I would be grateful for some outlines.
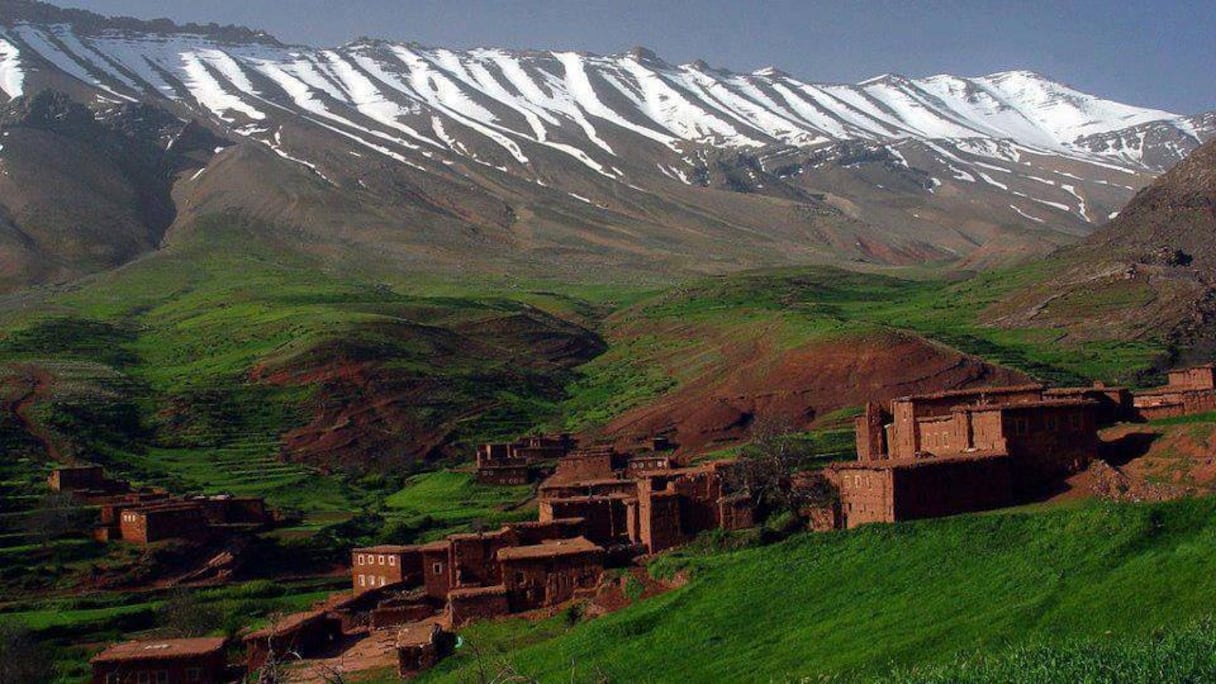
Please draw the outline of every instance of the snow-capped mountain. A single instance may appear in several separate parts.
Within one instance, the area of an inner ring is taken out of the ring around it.
[[[0,1],[0,90],[9,99],[52,88],[70,93],[99,111],[126,102],[157,103],[184,119],[199,117],[232,142],[258,144],[331,186],[374,192],[387,163],[426,199],[458,213],[466,203],[447,199],[452,185],[503,201],[517,218],[525,204],[582,203],[608,225],[637,222],[639,205],[651,204],[645,220],[670,227],[691,214],[722,224],[749,223],[762,202],[760,229],[795,215],[837,216],[836,230],[811,230],[836,254],[883,261],[967,256],[980,263],[993,251],[1018,254],[1037,251],[1103,222],[1152,177],[1177,162],[1216,130],[1212,116],[1191,117],[1104,100],[1030,72],[1012,71],[972,78],[943,75],[915,80],[890,74],[856,84],[819,84],[803,81],[773,68],[742,75],[695,63],[673,66],[644,48],[606,57],[573,52],[515,52],[495,49],[451,50],[367,39],[331,50],[285,45],[264,34],[243,29],[118,20],[22,0]],[[723,209],[720,194],[692,194],[697,188],[751,194],[739,207]],[[1011,247],[1010,231],[1032,236]],[[701,258],[691,246],[683,256]]]
[[[1082,93],[1032,72],[1012,71],[974,78],[941,75],[917,80],[889,74],[854,85],[807,83],[772,68],[745,75],[714,69],[701,62],[671,66],[646,49],[605,57],[569,52],[514,53],[495,49],[456,51],[382,42],[360,42],[329,50],[283,45],[268,39],[235,43],[187,33],[154,35],[113,28],[84,33],[70,24],[39,25],[17,22],[0,32],[0,87],[9,98],[24,94],[29,73],[50,66],[120,99],[166,98],[199,107],[250,137],[284,108],[399,151],[426,148],[467,156],[468,150],[446,132],[446,124],[457,123],[500,147],[518,164],[529,163],[520,143],[542,145],[567,154],[599,173],[614,175],[610,162],[618,156],[600,129],[631,134],[678,151],[696,145],[753,149],[776,144],[815,146],[843,140],[886,142],[950,139],[1004,140],[1034,150],[1160,172],[1162,163],[1146,158],[1144,125],[1167,129],[1176,139],[1173,163],[1202,138],[1194,120],[1168,112],[1125,105]],[[366,119],[387,130],[368,129]]]

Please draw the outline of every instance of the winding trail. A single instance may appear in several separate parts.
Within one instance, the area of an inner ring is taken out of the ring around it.
[[[55,462],[64,463],[65,459],[56,446],[51,432],[37,423],[32,416],[32,412],[38,400],[46,395],[53,378],[48,372],[41,368],[31,365],[15,367],[17,374],[17,382],[24,383],[25,387],[23,393],[10,403],[10,412],[23,429],[40,443],[50,459]]]

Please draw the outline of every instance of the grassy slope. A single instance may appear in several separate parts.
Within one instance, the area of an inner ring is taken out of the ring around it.
[[[565,403],[566,427],[576,429],[603,424],[620,413],[646,404],[709,367],[724,362],[717,350],[732,340],[762,338],[775,341],[777,349],[883,328],[910,330],[999,364],[1016,368],[1055,384],[1075,384],[1100,379],[1113,383],[1135,382],[1167,351],[1161,341],[1063,340],[1069,332],[1065,328],[1003,329],[979,325],[978,315],[1009,293],[1045,275],[1040,266],[1032,265],[1013,270],[982,274],[957,283],[911,273],[906,277],[856,273],[822,267],[765,271],[705,279],[668,290],[616,311],[604,324],[604,334],[610,344],[609,351],[580,368],[581,376],[571,388],[572,398]]]
[[[1108,634],[1142,643],[1153,631],[1210,613],[1216,591],[1209,578],[1216,561],[1216,500],[1198,500],[1152,505],[1090,505],[1046,512],[969,516],[817,535],[803,534],[774,546],[714,555],[675,554],[660,561],[656,571],[691,570],[693,580],[683,588],[565,631],[546,624],[509,630],[493,625],[470,628],[465,638],[489,659],[515,644],[540,639],[505,656],[520,671],[548,682],[566,678],[572,661],[585,673],[602,670],[615,681],[770,681],[822,675],[879,676],[894,668],[947,666],[960,655],[998,654],[1028,643],[1062,644],[1074,639],[1106,639]],[[427,681],[465,681],[476,664],[469,650],[431,674]],[[694,654],[672,669],[672,654]]]
[[[437,538],[475,524],[492,527],[503,522],[535,519],[536,509],[525,505],[532,497],[534,491],[530,485],[501,487],[478,484],[472,474],[462,472],[440,471],[417,475],[407,480],[404,487],[385,500],[385,517],[391,521],[399,521],[417,528],[425,529],[427,538]]]

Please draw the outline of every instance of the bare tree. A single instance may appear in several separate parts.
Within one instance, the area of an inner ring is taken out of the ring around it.
[[[742,451],[737,463],[728,471],[726,485],[730,491],[749,495],[759,511],[799,511],[806,506],[830,503],[836,495],[835,486],[820,474],[804,472],[807,464],[816,454],[798,437],[791,423],[780,419],[760,418],[752,424],[751,441]]]

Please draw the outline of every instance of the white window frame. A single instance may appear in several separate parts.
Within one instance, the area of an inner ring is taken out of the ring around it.
[[[391,566],[396,566],[396,557],[391,555],[389,556],[388,557],[388,565]]]

